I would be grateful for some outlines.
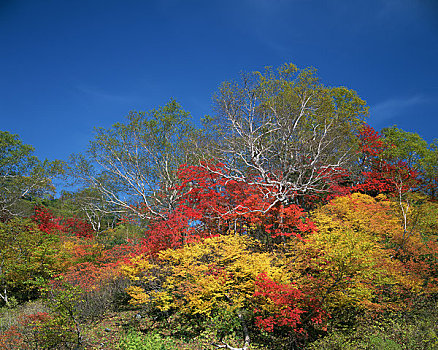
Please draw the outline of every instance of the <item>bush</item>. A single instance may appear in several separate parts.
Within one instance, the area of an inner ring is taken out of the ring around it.
[[[170,339],[166,339],[162,338],[159,334],[155,333],[151,333],[144,335],[138,332],[133,332],[131,331],[120,341],[119,346],[119,350],[170,350],[177,349],[176,344]]]
[[[379,315],[373,320],[365,317],[360,321],[353,325],[352,324],[347,327],[337,328],[333,327],[331,331],[324,337],[315,341],[307,346],[307,349],[330,350],[382,349],[389,350],[431,350],[438,349],[438,316],[437,303],[432,298],[415,303],[411,309],[405,312],[396,312]]]
[[[49,312],[49,308],[40,300],[36,300],[38,301],[33,301],[22,304],[13,308],[3,307],[0,308],[0,333],[6,331],[13,326],[17,326],[18,320],[22,319],[25,315],[29,315],[34,314]]]

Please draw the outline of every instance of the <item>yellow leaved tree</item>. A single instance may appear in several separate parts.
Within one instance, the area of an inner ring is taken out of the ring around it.
[[[398,218],[392,214],[390,202],[383,197],[374,198],[360,193],[356,193],[349,196],[340,197],[333,200],[328,204],[314,211],[311,217],[317,228],[316,232],[308,236],[305,240],[294,247],[297,253],[291,261],[291,269],[302,272],[300,284],[313,286],[328,309],[353,307],[368,310],[379,310],[402,307],[409,297],[422,292],[423,281],[419,276],[411,272],[407,266],[395,256],[397,243],[402,233]]]
[[[197,243],[191,244],[179,249],[170,249],[160,252],[154,261],[146,256],[139,256],[123,267],[124,272],[131,280],[133,284],[128,290],[134,304],[142,304],[151,306],[164,311],[176,311],[183,314],[214,320],[217,315],[233,315],[240,325],[244,335],[245,344],[249,342],[247,323],[252,316],[252,312],[261,302],[267,304],[267,300],[262,301],[255,295],[257,279],[262,275],[279,284],[286,284],[290,282],[291,274],[278,256],[272,253],[260,251],[260,246],[256,241],[246,236],[228,235],[209,238]]]

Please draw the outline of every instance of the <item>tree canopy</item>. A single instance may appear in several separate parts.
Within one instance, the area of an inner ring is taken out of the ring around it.
[[[179,166],[187,162],[190,156],[190,144],[195,132],[188,115],[176,101],[172,100],[162,107],[145,112],[130,111],[126,123],[118,123],[109,129],[98,128],[86,154],[73,155],[71,160],[72,166],[72,173],[83,181],[87,186],[100,192],[105,199],[120,213],[134,214],[142,218],[151,218],[173,209],[178,198],[175,186],[177,182],[176,173]]]
[[[243,74],[240,82],[224,82],[215,97],[217,114],[215,120],[217,129],[221,134],[222,138],[218,145],[219,160],[223,163],[226,170],[221,175],[233,180],[258,186],[263,193],[268,192],[275,197],[274,203],[286,203],[298,195],[326,191],[333,180],[335,174],[342,173],[356,161],[358,148],[356,134],[367,116],[368,111],[365,102],[359,98],[355,92],[344,87],[327,87],[321,84],[315,70],[311,68],[299,69],[294,64],[287,64],[276,70],[268,67],[265,72],[255,72],[248,74]]]
[[[0,186],[2,189],[0,196],[0,220],[5,221],[17,215],[29,214],[23,204],[23,199],[29,199],[51,195],[55,191],[51,179],[55,176],[63,172],[61,161],[40,161],[37,157],[33,155],[34,149],[32,146],[23,144],[17,135],[11,134],[5,131],[0,131]]]
[[[392,127],[377,131],[366,123],[367,105],[352,89],[322,85],[314,68],[299,69],[291,63],[276,69],[243,74],[240,81],[223,83],[214,98],[215,114],[205,118],[200,129],[191,123],[190,115],[174,99],[159,108],[143,112],[130,111],[124,122],[97,129],[85,153],[72,155],[67,172],[78,186],[54,199],[51,178],[63,171],[61,161],[39,161],[33,154],[33,149],[8,132],[0,132],[0,307],[14,308],[14,304],[41,298],[52,311],[29,315],[7,329],[0,322],[0,348],[78,349],[91,340],[82,334],[109,311],[119,321],[114,311],[135,312],[135,317],[130,316],[129,327],[143,331],[136,341],[131,333],[117,345],[112,336],[108,348],[140,348],[146,333],[159,348],[166,348],[163,339],[176,339],[181,344],[189,339],[188,349],[224,348],[237,350],[262,349],[289,350],[315,348],[338,337],[327,348],[381,348],[434,349],[437,343],[435,317],[438,292],[438,266],[437,141],[429,144],[417,134]],[[412,342],[396,321],[410,319],[423,339]],[[417,324],[418,309],[427,313],[428,325]],[[199,347],[193,346],[193,339],[199,340]],[[368,335],[385,334],[382,339]]]

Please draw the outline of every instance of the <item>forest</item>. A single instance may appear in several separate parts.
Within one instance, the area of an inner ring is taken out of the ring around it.
[[[368,105],[355,91],[343,86],[325,86],[314,68],[300,69],[289,63],[277,68],[268,67],[262,72],[242,73],[239,80],[222,83],[213,96],[214,113],[197,124],[175,99],[150,111],[130,111],[126,118],[109,128],[96,128],[87,150],[64,160],[39,160],[34,154],[34,148],[7,131],[0,132],[0,349],[118,349],[122,350],[225,349],[237,350],[274,349],[438,349],[438,140],[428,143],[416,133],[393,126],[377,131],[368,124]]]

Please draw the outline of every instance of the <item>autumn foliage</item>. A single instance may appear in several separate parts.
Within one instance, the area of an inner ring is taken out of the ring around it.
[[[90,223],[87,222],[75,217],[65,218],[59,217],[55,217],[47,208],[41,207],[36,207],[34,215],[32,216],[32,220],[37,224],[39,229],[44,232],[51,234],[60,233],[67,233],[77,237],[92,238],[94,231]]]
[[[244,344],[242,349],[248,349],[252,341],[264,347],[297,349],[326,335],[334,328],[355,327],[356,321],[409,310],[420,300],[433,301],[438,292],[438,206],[434,198],[435,165],[427,163],[421,152],[434,159],[433,147],[427,150],[421,142],[408,146],[399,144],[405,134],[394,128],[381,134],[364,123],[356,132],[349,149],[351,159],[342,166],[325,165],[300,154],[298,145],[293,160],[302,160],[303,172],[283,172],[281,161],[273,151],[267,163],[272,169],[261,174],[247,169],[250,163],[230,166],[225,158],[200,156],[184,164],[173,165],[166,177],[168,182],[160,184],[155,201],[126,205],[139,216],[117,214],[92,188],[92,192],[100,201],[91,207],[83,207],[82,215],[55,216],[55,209],[38,205],[30,218],[12,218],[0,223],[0,297],[5,308],[43,297],[51,308],[51,312],[30,314],[19,318],[0,333],[0,348],[11,349],[79,347],[83,346],[80,323],[101,319],[120,303],[152,318],[151,327],[163,327],[176,337],[197,336],[213,331],[216,347],[231,348],[228,340]],[[107,215],[102,222],[113,223],[111,227],[94,231],[90,219]],[[308,188],[284,189],[285,184],[308,184]],[[97,206],[99,215],[91,217]]]
[[[293,197],[282,203],[275,202],[275,195],[260,186],[233,180],[223,175],[226,169],[222,164],[203,163],[181,167],[178,171],[180,199],[176,209],[151,225],[147,232],[143,254],[130,260],[122,269],[133,283],[128,290],[134,304],[143,305],[168,312],[215,318],[223,309],[233,313],[242,320],[242,324],[252,324],[261,331],[301,339],[312,336],[324,330],[329,319],[344,308],[371,313],[408,308],[417,297],[435,293],[437,245],[435,232],[425,236],[420,228],[424,211],[414,204],[410,196],[418,189],[421,182],[421,174],[405,161],[388,156],[388,148],[396,146],[386,144],[380,134],[365,124],[359,132],[358,172],[326,172],[327,195],[305,196],[294,203]],[[304,208],[316,208],[309,212]],[[319,200],[319,206],[313,205]]]

